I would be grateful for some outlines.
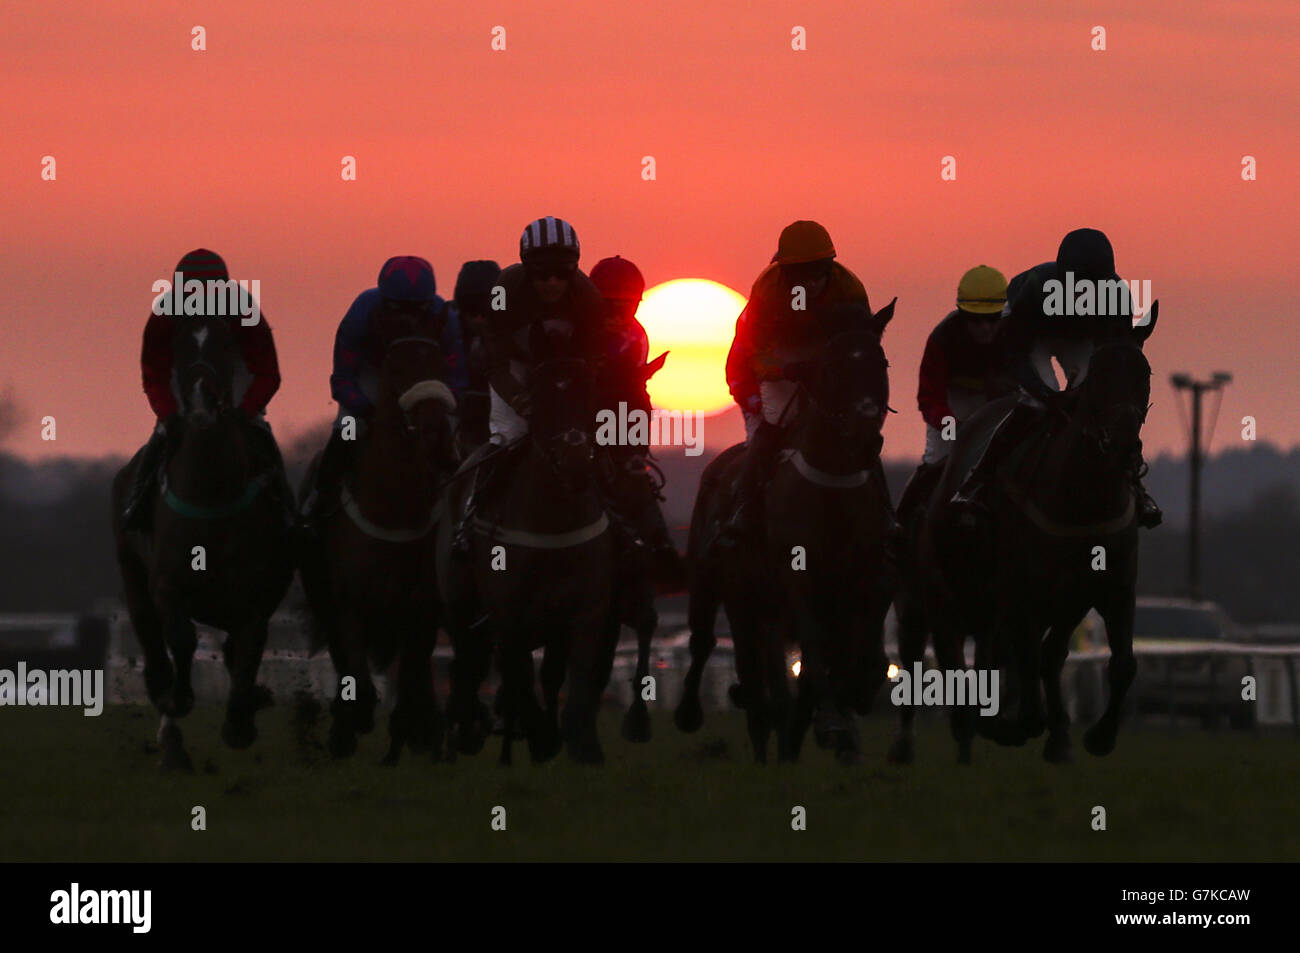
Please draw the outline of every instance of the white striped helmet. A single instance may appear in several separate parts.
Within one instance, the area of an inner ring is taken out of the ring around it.
[[[531,223],[525,228],[520,240],[520,259],[523,263],[541,254],[553,255],[559,253],[566,257],[570,257],[576,262],[580,254],[580,247],[576,232],[569,223],[553,216],[546,216]]]

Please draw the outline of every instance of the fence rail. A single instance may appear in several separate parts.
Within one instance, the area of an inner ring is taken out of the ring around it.
[[[1280,644],[1274,640],[1294,627],[1268,627],[1269,641],[1245,643],[1140,642],[1135,645],[1140,670],[1129,700],[1131,717],[1195,718],[1207,726],[1224,721],[1237,728],[1290,726],[1300,730],[1300,643]],[[0,615],[0,668],[12,668],[21,658],[31,668],[105,667],[109,703],[144,703],[141,651],[124,611],[107,610],[89,615]],[[335,691],[336,677],[326,653],[311,654],[307,628],[300,614],[288,612],[274,616],[259,679],[284,701],[301,691],[326,699]],[[1071,653],[1063,673],[1063,692],[1074,723],[1092,721],[1105,706],[1108,649],[1088,647]],[[650,674],[656,677],[656,704],[675,707],[690,655],[684,614],[665,611],[652,650]],[[223,701],[229,686],[220,651],[220,633],[201,627],[193,674],[196,697],[203,702]],[[702,703],[716,710],[728,708],[727,689],[734,680],[734,656],[730,640],[721,635],[701,684]],[[626,637],[619,645],[607,698],[624,706],[641,687],[633,684],[637,646]],[[435,651],[436,676],[445,683],[451,650],[444,640]],[[1254,678],[1254,701],[1241,699],[1247,677]],[[886,642],[891,659],[898,660],[892,638]],[[379,677],[380,695],[385,695],[386,679]]]

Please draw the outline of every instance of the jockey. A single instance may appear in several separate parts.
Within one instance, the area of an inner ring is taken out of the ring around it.
[[[1071,232],[1062,239],[1055,262],[1045,262],[1011,279],[1002,330],[1008,371],[1022,389],[1021,399],[996,429],[985,451],[951,502],[957,513],[978,516],[989,509],[986,498],[989,485],[1009,452],[1033,430],[1056,391],[1052,357],[1058,359],[1067,378],[1067,389],[1078,385],[1086,375],[1089,360],[1099,341],[1132,331],[1132,305],[1126,294],[1117,314],[1078,315],[1050,313],[1048,281],[1079,284],[1087,282],[1120,281],[1115,269],[1113,248],[1107,236],[1099,230],[1083,228]],[[1139,523],[1149,529],[1160,524],[1163,515],[1140,481],[1146,467],[1138,450],[1132,464],[1132,478],[1140,503]],[[1100,306],[1103,294],[1093,296]]]
[[[755,281],[747,304],[738,319],[734,339],[725,365],[729,387],[744,416],[748,445],[735,488],[735,510],[723,526],[720,541],[728,546],[757,536],[760,494],[791,418],[785,410],[798,389],[800,368],[808,362],[790,361],[790,357],[825,338],[827,321],[838,305],[856,302],[869,313],[867,294],[861,282],[849,269],[835,261],[836,252],[826,229],[814,221],[795,221],[781,232],[776,255]]]
[[[471,449],[488,440],[489,397],[488,392],[488,358],[485,339],[493,286],[497,284],[502,269],[495,261],[478,260],[463,263],[457,279],[453,301],[447,308],[447,325],[449,333],[457,343],[452,356],[463,360],[454,360],[450,383],[457,398],[459,410],[459,429],[464,444]]]
[[[917,400],[926,428],[926,442],[922,462],[910,480],[897,508],[902,521],[932,488],[932,476],[938,472],[949,454],[954,428],[990,400],[1004,393],[1009,385],[1003,373],[1003,343],[996,332],[1007,297],[1007,282],[1002,273],[983,264],[967,271],[959,281],[955,307],[928,336],[920,367]]]
[[[645,370],[649,354],[648,334],[635,316],[645,290],[645,280],[635,264],[618,256],[599,261],[591,270],[590,277],[606,302],[607,348],[604,364],[609,406],[625,401],[629,411],[640,410],[649,416],[654,412],[646,388]],[[605,449],[612,466],[613,485],[608,488],[611,506],[631,528],[631,545],[646,550],[654,566],[654,573],[667,587],[674,588],[684,583],[685,574],[680,555],[672,541],[658,503],[660,490],[652,480],[648,446],[612,446]]]
[[[179,434],[181,415],[175,387],[172,347],[176,321],[185,317],[152,312],[144,329],[141,359],[143,389],[158,421],[138,464],[123,512],[123,527],[129,529],[141,527],[169,446]],[[274,342],[269,324],[259,309],[259,320],[250,326],[243,323],[240,315],[230,316],[244,371],[249,378],[238,403],[239,418],[253,442],[254,450],[279,475],[274,485],[286,510],[286,518],[293,523],[292,493],[288,488],[282,459],[264,416],[266,406],[279,387],[280,377]],[[176,281],[230,281],[224,259],[208,249],[196,249],[186,254],[175,267]]]
[[[568,336],[576,353],[597,358],[603,349],[596,342],[605,328],[605,304],[599,292],[578,266],[580,248],[575,229],[565,221],[548,215],[527,225],[520,239],[520,262],[501,271],[496,285],[503,291],[504,307],[489,314],[485,334],[488,360],[489,412],[489,442],[499,449],[514,445],[528,433],[529,395],[528,378],[537,356],[530,353],[530,330],[539,325]],[[484,454],[474,468],[474,484],[467,507],[453,535],[452,554],[460,558],[469,554],[471,522],[485,496],[493,490],[504,452]]]
[[[313,487],[303,506],[304,525],[310,530],[315,528],[318,520],[333,509],[340,483],[351,457],[350,451],[364,434],[374,411],[379,369],[383,355],[372,331],[374,317],[382,311],[425,311],[435,314],[443,311],[445,303],[437,294],[434,272],[428,261],[416,256],[396,256],[387,260],[381,269],[377,286],[359,294],[342,319],[336,334],[330,383],[332,395],[339,405],[330,439],[322,454]],[[444,350],[449,346],[444,328]]]

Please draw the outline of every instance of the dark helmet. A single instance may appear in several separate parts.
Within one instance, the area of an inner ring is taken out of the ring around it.
[[[462,266],[458,275],[454,292],[454,302],[461,312],[487,313],[488,309],[493,286],[497,283],[501,270],[497,262],[489,260],[466,261]]]
[[[576,232],[570,224],[563,220],[552,216],[547,216],[531,222],[524,230],[520,240],[520,260],[525,263],[542,258],[568,260],[576,264],[580,256],[580,247]]]
[[[589,277],[604,298],[610,300],[638,302],[642,300],[646,283],[644,278],[635,264],[617,255],[612,257],[603,259],[592,268]]]
[[[1111,280],[1116,278],[1113,248],[1107,236],[1098,229],[1082,228],[1070,232],[1063,239],[1059,247],[1056,262],[1058,277],[1063,280],[1067,272],[1072,272],[1076,279],[1094,281]]]
[[[392,300],[424,303],[433,301],[436,293],[436,284],[433,269],[428,260],[415,256],[396,256],[389,259],[381,269],[378,281],[378,288],[383,297]]]
[[[202,248],[187,252],[176,266],[175,271],[182,273],[182,280],[217,280],[226,281],[230,277],[224,260],[214,252]]]

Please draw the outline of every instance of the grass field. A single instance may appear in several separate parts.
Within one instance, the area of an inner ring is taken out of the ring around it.
[[[0,708],[0,767],[5,795],[0,810],[0,861],[563,860],[875,860],[1294,861],[1300,859],[1300,748],[1293,734],[1260,737],[1226,732],[1125,731],[1113,756],[1099,761],[1082,751],[1076,726],[1076,763],[1062,769],[1041,760],[1041,742],[1010,750],[977,741],[974,766],[958,769],[944,725],[935,719],[918,724],[918,764],[902,769],[883,762],[893,723],[877,716],[864,722],[865,766],[847,769],[812,747],[798,765],[753,766],[740,714],[711,715],[698,735],[681,736],[661,712],[650,745],[633,746],[617,738],[617,713],[607,710],[600,721],[609,764],[583,769],[562,758],[538,767],[524,759],[512,768],[498,767],[496,737],[479,757],[440,765],[408,754],[399,768],[380,768],[387,727],[366,738],[356,759],[335,764],[322,751],[326,720],[311,723],[283,704],[260,713],[261,739],[249,751],[233,752],[219,743],[220,709],[199,707],[183,724],[196,772],[189,776],[160,775],[153,743],[157,718],[145,708],[111,707],[96,719],[68,709]],[[807,809],[807,830],[791,831],[791,810],[797,804]],[[1094,804],[1107,808],[1107,831],[1090,827]],[[207,831],[191,830],[191,809],[206,808]],[[491,830],[491,811],[505,806],[507,831]]]

